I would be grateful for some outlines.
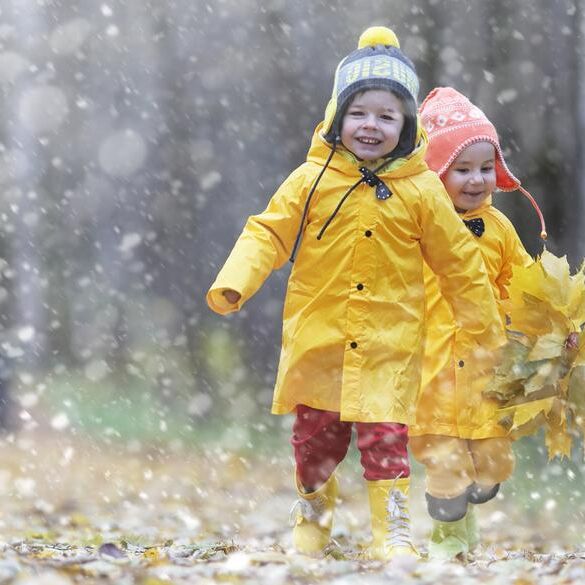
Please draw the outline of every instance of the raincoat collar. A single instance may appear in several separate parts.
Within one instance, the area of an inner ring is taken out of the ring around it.
[[[469,210],[464,212],[458,212],[458,215],[464,220],[473,219],[482,215],[485,209],[492,206],[492,195],[489,195],[479,207],[473,210]]]
[[[428,169],[425,158],[428,141],[426,132],[419,126],[417,147],[408,157],[400,158],[390,162],[388,166],[377,172],[378,176],[385,179],[398,179],[418,174]],[[329,169],[334,169],[352,177],[359,178],[360,174],[359,168],[364,165],[364,161],[360,161],[350,152],[338,144],[335,152],[328,166]],[[307,157],[307,161],[323,166],[331,152],[332,147],[322,136],[323,123],[320,123],[314,131]],[[380,161],[374,161],[379,167]]]
[[[339,152],[340,143],[336,143],[331,147],[322,134],[323,122],[315,130],[307,157],[307,162],[317,163],[321,169],[310,190],[306,200],[298,230],[289,259],[294,262],[301,241],[303,229],[312,198],[320,181],[324,174],[337,171],[342,173],[347,181],[347,190],[341,195],[337,205],[321,228],[317,236],[317,240],[321,240],[326,230],[337,214],[346,200],[359,185],[366,180],[363,161],[359,161],[350,153],[346,150]],[[387,166],[382,162],[372,170],[372,178],[376,180],[376,196],[383,200],[389,198],[393,192],[387,181],[418,175],[428,170],[425,158],[428,142],[426,133],[418,123],[417,128],[417,145],[412,153],[407,157],[388,162]],[[379,195],[378,187],[382,187]]]

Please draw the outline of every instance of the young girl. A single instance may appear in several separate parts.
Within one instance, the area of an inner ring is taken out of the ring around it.
[[[515,463],[510,441],[495,417],[496,402],[482,398],[482,391],[489,379],[490,367],[494,365],[494,356],[478,350],[463,363],[452,350],[457,346],[456,324],[450,307],[441,296],[437,280],[429,269],[425,278],[427,294],[427,335],[423,376],[423,388],[417,408],[416,424],[410,428],[412,455],[425,466],[427,507],[434,523],[429,548],[429,557],[448,559],[465,556],[477,545],[479,536],[473,505],[487,502],[497,494],[500,484],[511,475]],[[506,166],[495,129],[482,111],[454,89],[447,87],[432,90],[420,108],[421,120],[430,137],[426,158],[429,167],[438,173],[460,217],[472,233],[481,252],[495,296],[499,300],[507,299],[507,289],[514,265],[527,265],[532,262],[510,221],[492,205],[492,193],[497,188],[504,191],[520,190],[531,200],[541,220],[542,238],[546,236],[542,215],[532,197],[520,187],[520,182]],[[505,324],[505,316],[501,312],[500,321]]]
[[[419,386],[424,332],[424,305],[423,258],[439,278],[442,291],[464,331],[461,351],[481,343],[488,349],[501,345],[505,340],[497,315],[497,308],[478,249],[454,210],[440,181],[425,164],[426,136],[417,123],[416,106],[418,80],[412,63],[403,54],[392,30],[375,26],[362,33],[357,50],[343,59],[336,70],[333,93],[322,123],[316,128],[306,161],[285,180],[262,213],[250,218],[207,296],[209,307],[223,315],[238,310],[260,287],[271,272],[297,256],[289,280],[284,309],[282,346],[272,410],[276,414],[295,413],[292,442],[296,464],[295,483],[299,498],[294,515],[293,543],[298,551],[309,554],[322,552],[329,542],[338,487],[334,471],[347,454],[354,422],[369,494],[373,539],[367,555],[385,560],[397,553],[415,554],[410,539],[407,497],[409,482],[406,423],[412,421]]]

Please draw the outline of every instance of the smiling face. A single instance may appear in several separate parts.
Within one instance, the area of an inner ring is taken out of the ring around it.
[[[480,207],[486,198],[490,196],[496,187],[496,171],[495,167],[496,157],[495,147],[490,142],[478,142],[465,148],[442,177],[445,187],[458,212],[475,210]]]
[[[402,101],[388,90],[368,90],[356,95],[350,103],[342,119],[341,140],[342,144],[359,159],[369,161],[384,157],[394,150],[398,144],[405,118]]]

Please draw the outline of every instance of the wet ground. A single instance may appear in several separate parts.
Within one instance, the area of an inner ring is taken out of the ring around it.
[[[294,500],[291,460],[273,455],[238,455],[219,448],[197,453],[177,444],[145,448],[138,443],[90,442],[57,433],[50,435],[29,434],[9,437],[1,443],[0,494],[2,505],[0,520],[0,583],[62,585],[77,583],[102,583],[156,585],[167,583],[256,583],[285,584],[325,583],[337,585],[391,583],[514,583],[518,585],[585,582],[585,550],[582,546],[582,510],[561,514],[556,506],[544,501],[539,513],[527,512],[510,494],[484,506],[480,512],[484,543],[476,557],[466,564],[424,561],[426,539],[430,525],[425,510],[421,478],[414,474],[411,502],[414,539],[424,559],[398,559],[390,563],[365,562],[358,559],[359,548],[369,539],[367,496],[357,468],[349,463],[340,469],[341,501],[335,516],[334,537],[339,545],[336,558],[312,559],[292,552],[288,513]]]

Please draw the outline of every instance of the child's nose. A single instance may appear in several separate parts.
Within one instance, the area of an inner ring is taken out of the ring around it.
[[[482,174],[480,170],[476,170],[478,171],[473,171],[470,178],[470,181],[474,183],[481,183],[483,182],[483,178]]]
[[[375,115],[367,115],[364,120],[363,126],[369,128],[375,127],[377,124],[377,119]]]

